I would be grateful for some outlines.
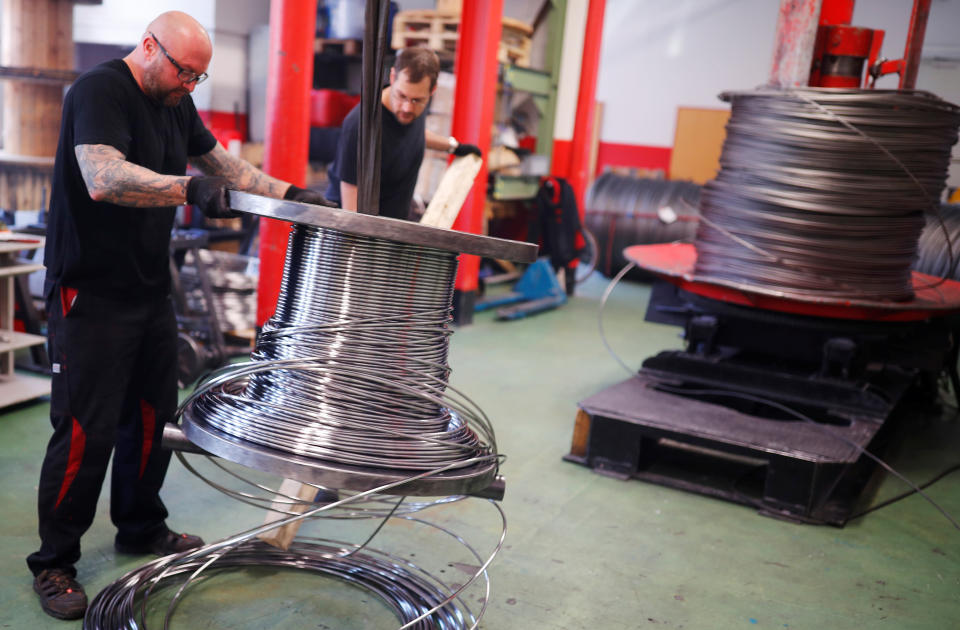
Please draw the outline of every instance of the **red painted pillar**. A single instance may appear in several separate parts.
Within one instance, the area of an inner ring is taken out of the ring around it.
[[[586,193],[590,175],[589,171],[596,115],[596,88],[600,56],[606,0],[590,0],[588,10],[581,66],[577,106],[571,150],[569,174],[569,181],[575,193],[582,220],[584,212]]]
[[[474,143],[482,149],[485,156],[489,154],[497,85],[497,54],[502,26],[503,0],[490,0],[486,2],[464,2],[461,16],[460,29],[455,64],[456,87],[452,119],[452,135],[463,143]],[[471,323],[478,285],[479,257],[470,255],[461,255],[455,286],[455,317],[458,324]],[[457,230],[478,234],[482,232],[488,170],[484,161],[473,187],[453,227]]]
[[[264,163],[263,170],[272,176],[303,187],[305,181],[309,142],[309,98],[313,75],[313,61],[317,0],[272,0],[270,12],[270,32]],[[257,313],[257,325],[261,326],[274,313],[279,293],[290,223],[260,218],[260,260]]]
[[[904,55],[904,66],[899,85],[900,89],[910,90],[915,88],[917,74],[922,53],[923,42],[925,37],[925,32],[930,10],[931,0],[915,0],[911,15]]]
[[[851,25],[854,10],[855,0],[823,0],[820,12],[819,21],[819,25]]]

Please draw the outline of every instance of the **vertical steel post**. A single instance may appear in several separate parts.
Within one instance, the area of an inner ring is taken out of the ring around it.
[[[799,87],[808,85],[817,32],[822,0],[782,0],[779,13],[772,66],[769,82],[772,87],[785,88]]]
[[[459,37],[455,62],[456,89],[452,118],[452,135],[462,142],[474,143],[481,148],[485,156],[489,154],[497,86],[497,55],[502,26],[503,0],[490,0],[486,2],[464,2],[461,17]],[[466,324],[472,321],[478,283],[480,258],[470,255],[461,255],[455,284],[454,314],[457,324]],[[479,234],[483,231],[484,208],[487,192],[486,184],[488,172],[485,160],[453,228],[461,231]]]
[[[584,213],[585,197],[588,184],[592,174],[588,172],[590,166],[596,114],[596,88],[600,57],[605,7],[606,0],[589,0],[579,84],[577,105],[571,151],[570,182],[578,202],[581,219]]]
[[[309,95],[313,79],[313,61],[317,0],[272,0],[270,11],[269,59],[268,66],[264,172],[299,186],[305,183],[309,141]],[[279,293],[290,223],[260,218],[260,261],[257,312],[257,325],[261,326],[274,313]]]
[[[925,31],[931,4],[931,0],[915,0],[910,21],[904,55],[904,66],[899,85],[900,89],[914,89],[916,81],[925,35]]]

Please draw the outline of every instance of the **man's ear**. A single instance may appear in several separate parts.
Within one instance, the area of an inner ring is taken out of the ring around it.
[[[391,67],[390,72],[390,83],[392,84],[396,82],[397,76],[396,68],[395,67]]]
[[[160,50],[150,34],[145,34],[141,42],[141,46],[143,50],[144,55],[147,60],[152,59]]]

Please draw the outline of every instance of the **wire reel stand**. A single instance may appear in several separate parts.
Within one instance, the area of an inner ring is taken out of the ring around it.
[[[297,224],[332,229],[349,234],[450,251],[531,263],[537,255],[535,245],[416,224],[410,222],[283,200],[272,199],[246,193],[231,191],[230,206],[236,210]],[[332,463],[327,461],[284,453],[241,440],[221,432],[209,425],[192,404],[182,415],[182,430],[187,439],[198,447],[212,454],[248,467],[279,474],[287,478],[328,487],[364,491],[408,478],[410,471],[373,468]],[[464,494],[481,494],[496,480],[496,463],[485,463],[468,468],[455,469],[408,483],[391,490],[395,494],[419,496],[440,496]]]
[[[914,273],[915,300],[903,302],[816,298],[763,291],[754,287],[697,278],[693,273],[696,248],[688,243],[628,247],[626,258],[657,276],[645,320],[679,326],[685,330],[686,347],[679,351],[664,351],[645,360],[636,376],[580,401],[572,449],[566,459],[621,478],[636,478],[757,507],[761,513],[797,521],[843,525],[873,471],[874,464],[861,451],[878,448],[900,418],[897,412],[910,391],[932,383],[935,394],[936,376],[946,368],[956,383],[957,345],[951,341],[960,307],[960,282],[948,281],[932,289],[937,278]],[[785,408],[802,412],[811,422],[792,416]]]

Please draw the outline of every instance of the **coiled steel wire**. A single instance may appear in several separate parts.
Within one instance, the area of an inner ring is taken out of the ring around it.
[[[476,628],[489,600],[489,582],[486,569],[502,546],[506,529],[504,512],[491,500],[502,522],[502,533],[493,553],[485,559],[459,535],[437,524],[410,514],[457,498],[448,498],[433,502],[408,505],[405,511],[397,511],[403,500],[397,500],[389,510],[380,506],[391,498],[367,492],[354,495],[329,506],[312,509],[311,513],[295,516],[291,520],[313,517],[326,518],[333,507],[341,510],[340,518],[384,518],[383,522],[363,544],[301,536],[285,551],[254,539],[255,535],[273,526],[266,525],[200,549],[158,559],[126,574],[102,590],[92,601],[84,618],[83,630],[147,630],[150,624],[164,609],[157,601],[166,602],[163,627],[169,629],[177,607],[195,584],[223,572],[266,567],[301,571],[336,578],[374,594],[392,610],[405,629],[432,630],[459,630]],[[453,539],[469,553],[469,560],[478,562],[476,572],[462,585],[447,585],[432,572],[401,556],[370,548],[366,545],[390,519],[427,527],[428,531],[438,532]],[[475,614],[466,603],[465,590],[479,579],[486,583],[481,609]],[[292,505],[302,501],[289,496]],[[364,507],[367,502],[374,504],[372,508]]]
[[[343,464],[403,470],[422,471],[496,455],[493,429],[483,412],[465,396],[446,384],[450,369],[447,363],[456,254],[441,250],[346,234],[334,230],[298,225],[291,232],[276,314],[265,325],[250,362],[228,366],[209,378],[185,404],[208,425],[233,438],[278,451]]]
[[[282,514],[280,519],[192,551],[158,560],[120,578],[95,597],[84,620],[85,630],[147,629],[147,610],[156,610],[155,599],[175,588],[162,621],[167,630],[179,602],[193,584],[225,571],[254,566],[299,569],[338,578],[379,596],[394,612],[405,628],[456,630],[477,627],[490,594],[486,568],[501,549],[506,532],[505,515],[493,501],[503,523],[498,543],[486,560],[455,533],[410,514],[464,498],[448,497],[417,503],[400,496],[419,481],[454,470],[497,467],[504,456],[497,454],[492,425],[478,406],[447,382],[450,370],[447,362],[456,254],[349,234],[296,224],[291,231],[277,311],[265,327],[250,361],[220,368],[205,379],[177,410],[236,440],[296,456],[395,472],[387,483],[363,492],[338,491],[339,500],[319,506],[250,480],[214,458],[206,460],[248,488],[236,491],[200,472],[179,453],[183,465],[212,487],[242,502]],[[475,573],[461,585],[447,585],[432,574],[399,557],[367,546],[387,523],[397,519],[423,524],[455,538],[479,564]],[[382,519],[378,527],[362,545],[298,537],[288,552],[255,541],[255,537],[296,521],[327,519]],[[461,594],[481,578],[487,584],[481,611],[472,613]]]
[[[584,224],[596,239],[597,268],[606,276],[611,277],[628,263],[622,251],[630,245],[675,242],[692,242],[697,230],[700,185],[685,181],[669,181],[647,178],[640,178],[608,172],[597,178],[588,191]]]
[[[918,258],[913,267],[916,270],[936,277],[960,280],[960,271],[957,267],[957,243],[960,243],[960,204],[941,204],[938,217],[928,217],[927,223],[920,236]]]
[[[903,300],[913,297],[910,268],[917,251],[917,241],[924,224],[924,213],[935,213],[960,123],[960,108],[924,91],[809,89],[786,91],[727,92],[720,96],[733,104],[717,178],[704,185],[700,202],[701,219],[695,240],[698,256],[695,271],[697,278],[718,280],[773,291],[812,296]]]

